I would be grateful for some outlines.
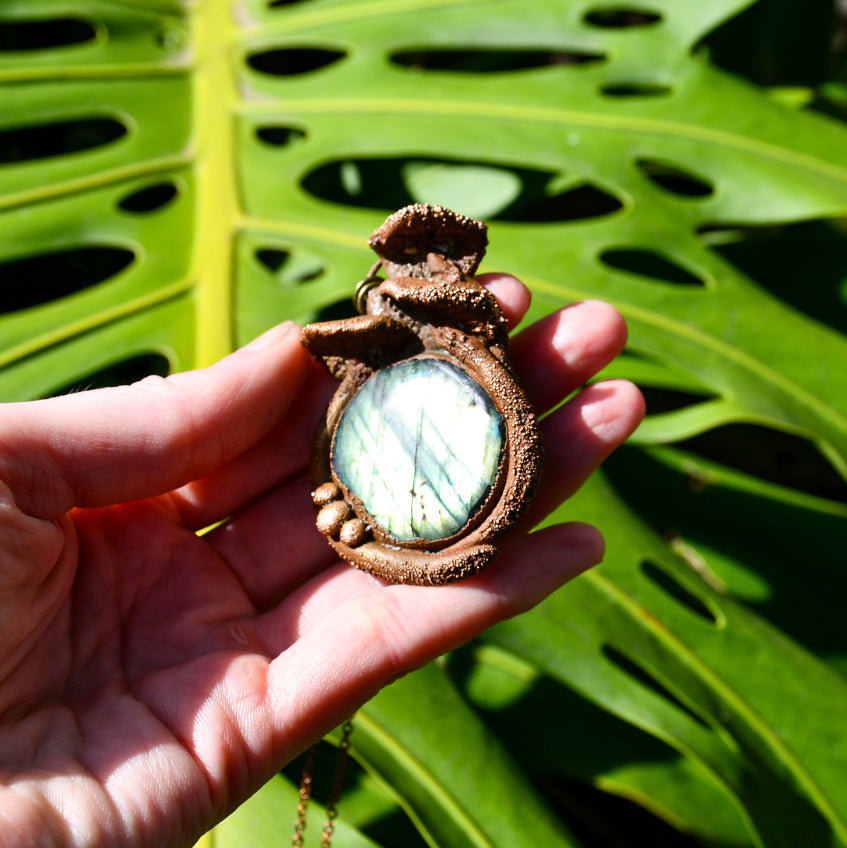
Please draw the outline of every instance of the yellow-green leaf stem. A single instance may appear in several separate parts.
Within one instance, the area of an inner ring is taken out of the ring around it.
[[[208,365],[232,350],[232,330],[229,306],[232,296],[234,241],[239,226],[240,212],[236,175],[236,162],[234,138],[234,116],[237,99],[232,61],[235,29],[232,3],[228,0],[205,0],[194,15],[194,39],[197,51],[194,94],[197,195],[197,210],[192,272],[196,287],[197,329],[196,354],[197,365]]]

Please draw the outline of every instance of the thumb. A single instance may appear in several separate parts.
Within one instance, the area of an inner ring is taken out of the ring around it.
[[[0,405],[0,479],[10,487],[20,510],[39,518],[56,518],[74,506],[89,507],[140,499],[166,492],[213,470],[221,463],[241,453],[269,431],[292,402],[310,369],[310,358],[300,344],[299,326],[287,321],[209,368],[176,374],[166,378],[151,377],[129,386],[102,389],[39,401]]]

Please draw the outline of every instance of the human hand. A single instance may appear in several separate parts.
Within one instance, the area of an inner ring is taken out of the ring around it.
[[[622,380],[593,384],[541,422],[546,448],[544,477],[524,526],[503,542],[495,564],[465,581],[445,587],[391,585],[338,561],[315,528],[306,470],[312,431],[335,385],[301,348],[297,327],[284,324],[210,368],[121,387],[0,408],[0,846],[99,845],[188,846],[309,744],[345,719],[387,682],[471,638],[498,621],[527,609],[602,557],[602,540],[597,530],[582,524],[561,524],[526,536],[526,531],[572,492],[637,425],[644,409],[638,390]],[[538,412],[549,410],[617,356],[625,341],[624,321],[606,304],[588,302],[569,307],[520,332],[512,343],[512,362]],[[513,325],[526,311],[529,294],[513,277],[484,275]],[[197,531],[227,519],[201,536]]]

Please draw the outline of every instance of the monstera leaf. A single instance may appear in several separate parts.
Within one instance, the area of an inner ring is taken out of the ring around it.
[[[365,237],[392,210],[411,201],[437,202],[489,221],[491,246],[485,266],[521,274],[535,293],[531,318],[584,296],[612,300],[630,322],[631,346],[609,373],[630,376],[647,390],[652,412],[633,442],[557,516],[594,521],[608,537],[607,562],[531,613],[492,630],[481,643],[390,687],[365,708],[357,725],[350,793],[337,844],[590,845],[657,843],[726,846],[847,845],[847,747],[845,740],[847,643],[841,627],[847,455],[846,234],[847,132],[839,122],[796,104],[814,102],[816,92],[769,92],[716,66],[704,38],[750,5],[749,0],[612,4],[594,0],[5,0],[0,10],[0,398],[19,400],[208,364],[277,321],[344,313],[352,287],[371,264]],[[275,822],[287,828],[297,796],[282,777],[206,840],[221,845],[267,844]]]

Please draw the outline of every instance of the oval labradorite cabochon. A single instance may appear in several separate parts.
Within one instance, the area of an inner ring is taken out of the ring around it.
[[[420,356],[381,369],[364,383],[342,415],[335,432],[332,450],[332,465],[339,480],[360,499],[374,520],[400,542],[420,540],[433,541],[450,537],[464,527],[488,495],[497,477],[505,439],[503,418],[484,389],[460,367],[443,358]]]

